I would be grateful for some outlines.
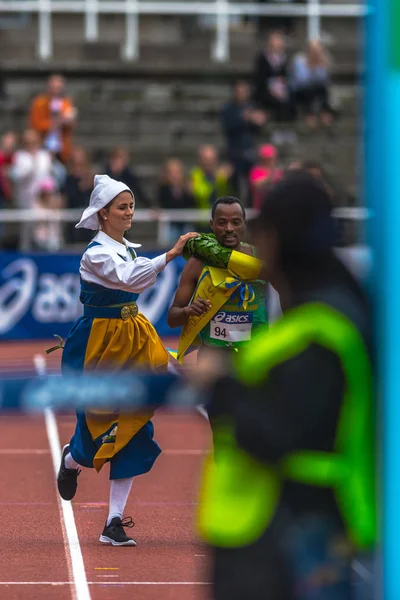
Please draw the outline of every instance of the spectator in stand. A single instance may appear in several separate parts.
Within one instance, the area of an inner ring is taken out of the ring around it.
[[[71,156],[67,166],[67,175],[63,189],[66,207],[69,208],[83,208],[88,205],[91,193],[93,189],[94,171],[91,165],[90,159],[86,150],[79,146],[74,146],[71,151]],[[87,230],[81,229],[75,229],[74,224],[68,224],[67,231],[67,240],[70,242],[83,242],[90,240],[90,234]]]
[[[198,165],[193,168],[190,175],[190,188],[195,201],[196,207],[200,209],[209,209],[218,197],[230,195],[232,186],[230,182],[233,172],[232,165],[219,165],[218,154],[216,148],[212,145],[204,145],[199,148],[198,157]]]
[[[64,187],[65,203],[68,208],[82,208],[88,205],[90,196],[93,189],[93,185],[94,171],[92,167],[88,153],[83,147],[77,146],[72,147],[70,159],[67,166],[67,174]]]
[[[38,214],[43,213],[48,213],[49,210],[54,211],[54,217],[50,220],[39,221],[34,225],[32,233],[33,247],[35,250],[51,252],[57,251],[61,249],[64,243],[62,229],[62,223],[60,219],[57,219],[57,213],[63,206],[63,200],[57,188],[56,182],[51,177],[47,177],[39,182],[36,192],[36,196],[33,207]]]
[[[286,45],[284,36],[278,32],[273,32],[267,38],[266,47],[256,58],[254,73],[255,100],[283,130],[275,129],[272,140],[274,144],[288,143],[292,143],[296,141],[295,133],[291,130],[287,130],[287,124],[293,121],[295,114],[292,100],[288,83],[288,58],[286,52]]]
[[[58,190],[63,190],[65,185],[68,172],[66,166],[58,159],[56,155],[52,154],[51,156],[52,158],[51,175],[57,185]]]
[[[276,148],[272,145],[267,144],[260,147],[259,152],[259,158],[258,163],[254,166],[250,172],[250,183],[252,191],[252,205],[255,210],[260,210],[265,197],[271,186],[277,183],[282,178],[284,173],[282,169],[277,167],[278,154]]]
[[[239,197],[247,196],[250,201],[250,190],[248,182],[250,169],[254,166],[256,159],[256,139],[261,127],[263,126],[266,120],[266,115],[264,111],[255,108],[254,104],[250,101],[250,86],[246,81],[240,80],[234,84],[232,100],[224,106],[221,117],[222,123],[222,128],[226,138],[226,146],[228,158],[234,169],[232,180],[232,184],[234,188],[234,193]],[[241,189],[244,180],[246,185],[245,191]]]
[[[162,181],[158,190],[158,205],[163,209],[186,209],[195,207],[194,200],[189,188],[185,175],[183,164],[179,159],[171,158],[165,162],[163,172]]]
[[[194,200],[189,188],[185,175],[183,164],[179,159],[171,158],[165,162],[163,172],[162,180],[158,190],[158,206],[162,209],[191,209],[195,208]],[[176,239],[187,231],[190,231],[193,226],[184,222],[171,223],[169,230],[170,234],[169,239],[164,241],[169,242]]]
[[[286,170],[298,170],[298,169],[306,171],[316,179],[322,182],[326,189],[329,193],[332,199],[333,204],[341,204],[338,200],[338,192],[333,190],[328,177],[321,163],[315,160],[307,160],[303,161],[293,161]]]
[[[285,171],[298,170],[304,170],[313,175],[316,179],[323,180],[325,177],[325,172],[320,162],[313,160],[306,160],[304,161],[296,159],[290,162]]]
[[[302,168],[314,177],[319,180],[323,181],[327,178],[326,177],[325,171],[322,166],[318,161],[312,160],[307,160],[302,163]]]
[[[34,129],[27,129],[24,133],[22,138],[23,148],[16,151],[14,156],[13,165],[10,171],[10,176],[13,182],[14,188],[14,198],[16,207],[29,209],[33,207],[36,196],[37,186],[40,181],[50,176],[52,165],[52,159],[49,151],[41,147],[41,140],[39,135]]]
[[[142,187],[139,178],[130,165],[129,155],[126,149],[122,147],[116,147],[111,152],[105,173],[110,177],[127,185],[132,191],[135,197],[135,206],[138,208],[153,208],[154,206],[147,194]]]
[[[76,117],[76,110],[70,98],[65,95],[65,79],[60,75],[51,75],[48,81],[48,88],[47,93],[37,96],[33,101],[30,110],[30,126],[39,133],[42,138],[44,147],[59,157],[64,163],[68,161],[70,157],[72,144],[72,131],[75,125]]]
[[[287,172],[294,170],[300,170],[303,168],[303,164],[301,160],[299,160],[295,159],[290,162],[286,169],[286,173]]]
[[[11,131],[8,131],[2,137],[0,143],[0,208],[5,208],[7,204],[11,201],[12,193],[12,186],[9,177],[9,172],[12,164],[17,143],[17,137],[15,133]]]
[[[330,66],[330,62],[326,52],[322,45],[319,41],[311,41],[308,45],[306,53],[297,54],[294,58],[290,70],[290,85],[296,106],[304,113],[307,125],[311,128],[317,127],[319,119],[324,125],[331,126],[334,116],[334,112],[329,102]]]

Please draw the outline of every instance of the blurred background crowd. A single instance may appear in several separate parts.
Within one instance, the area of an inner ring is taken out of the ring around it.
[[[332,60],[321,41],[310,40],[300,51],[290,52],[287,37],[282,29],[269,31],[264,37],[264,47],[254,56],[253,67],[246,78],[231,79],[229,96],[220,102],[214,127],[218,128],[222,143],[217,144],[203,136],[193,158],[188,158],[182,139],[186,134],[184,120],[173,120],[169,151],[164,151],[162,156],[156,151],[157,143],[150,159],[152,174],[144,180],[137,166],[140,150],[135,151],[134,135],[131,144],[116,144],[99,155],[97,149],[80,143],[81,134],[87,124],[78,101],[70,91],[68,78],[56,73],[51,74],[41,92],[33,95],[20,121],[20,130],[4,130],[0,142],[0,208],[7,209],[58,210],[62,208],[84,208],[88,204],[95,172],[106,173],[128,185],[134,192],[137,208],[151,209],[151,221],[159,219],[161,211],[171,209],[208,209],[217,197],[228,194],[239,196],[247,207],[259,210],[270,187],[280,179],[286,170],[301,165],[318,177],[324,179],[331,188],[338,205],[351,205],[355,201],[337,178],[330,178],[318,154],[311,155],[303,150],[302,139],[323,133],[326,145],[334,143],[337,122],[341,117],[331,93],[331,76]],[[0,224],[2,246],[8,248],[19,247],[30,230],[32,249],[52,251],[87,242],[91,234],[74,230],[73,223],[65,223],[56,218],[51,222],[26,223],[16,234],[16,227]],[[189,228],[191,224],[178,222],[169,227],[168,242]],[[127,128],[133,116],[128,113],[125,117]],[[115,117],[110,103],[110,125]]]

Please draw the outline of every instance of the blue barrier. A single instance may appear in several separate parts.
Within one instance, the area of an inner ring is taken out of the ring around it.
[[[193,389],[188,386],[181,377],[174,374],[131,373],[97,373],[54,375],[40,377],[24,376],[20,373],[18,377],[7,377],[0,379],[0,411],[15,410],[25,412],[40,412],[47,408],[51,408],[56,411],[84,410],[88,406],[99,409],[111,408],[116,406],[121,410],[137,410],[146,407],[156,407],[169,404],[175,408],[192,408],[199,402]]]
[[[76,319],[82,314],[82,307],[79,301],[79,270],[80,254],[26,254],[0,253],[0,340],[50,339],[55,334],[65,337]],[[179,335],[179,330],[171,330],[166,323],[167,312],[176,290],[185,261],[180,257],[167,265],[166,269],[158,276],[156,284],[140,296],[138,303],[141,310],[154,325],[161,336]],[[146,252],[145,255],[151,258],[160,253]]]

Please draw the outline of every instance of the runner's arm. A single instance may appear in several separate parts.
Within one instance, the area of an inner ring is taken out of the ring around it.
[[[203,268],[203,263],[196,258],[190,258],[184,268],[180,280],[173,302],[168,313],[168,325],[172,328],[176,328],[186,324],[190,316],[199,315],[203,314],[208,309],[207,302],[202,299],[197,299],[194,303],[190,303],[194,293],[201,273]]]

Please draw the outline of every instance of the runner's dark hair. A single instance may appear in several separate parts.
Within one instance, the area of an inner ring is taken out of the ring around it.
[[[242,202],[239,198],[232,196],[222,196],[215,201],[212,207],[211,216],[213,220],[215,216],[216,209],[219,205],[223,204],[227,205],[238,204],[240,205],[243,215],[244,219],[246,219],[246,213],[245,208]]]

